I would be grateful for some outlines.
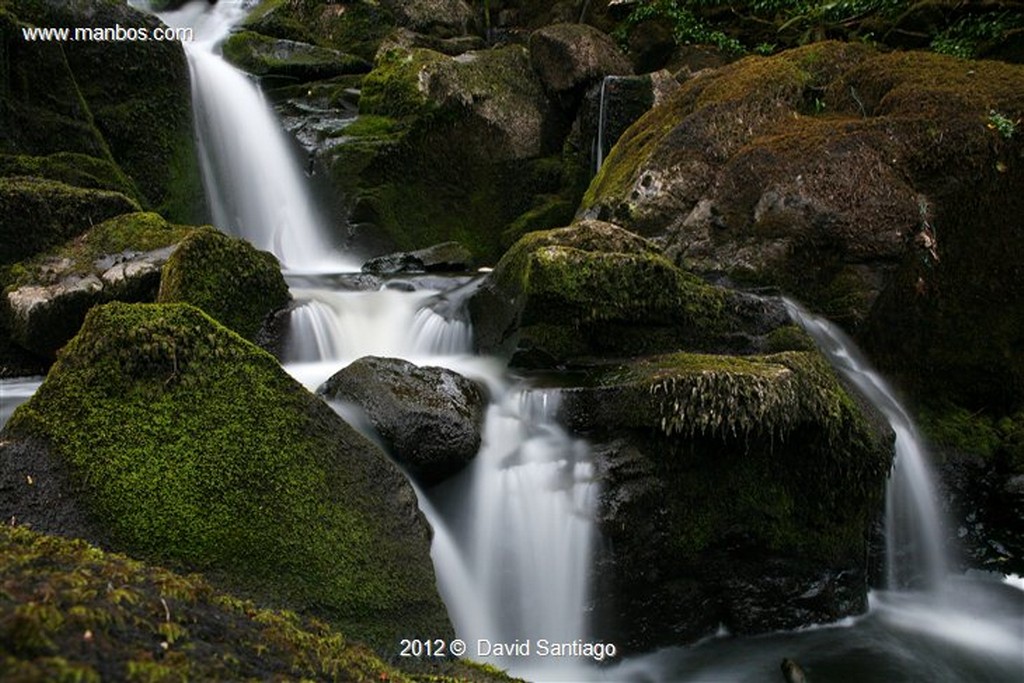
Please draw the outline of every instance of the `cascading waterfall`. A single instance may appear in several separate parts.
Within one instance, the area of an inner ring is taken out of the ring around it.
[[[616,78],[613,76],[605,76],[602,80],[599,93],[598,122],[597,133],[595,143],[595,174],[599,173],[604,161],[604,136],[607,116],[606,95],[607,85],[610,80]]]
[[[925,446],[912,421],[887,384],[862,358],[851,340],[836,326],[821,318],[812,315],[792,301],[785,301],[791,317],[811,336],[833,364],[886,418],[896,435],[894,469],[889,479],[886,494],[886,520],[885,524],[887,585],[890,589],[906,588],[923,582],[924,586],[934,588],[940,585],[947,572],[943,527],[935,495],[935,488],[928,466]]]
[[[190,68],[200,163],[214,225],[223,230],[245,238],[259,248],[276,254],[286,268],[294,271],[333,272],[352,269],[355,265],[331,246],[286,135],[254,80],[225,62],[216,51],[231,29],[243,20],[248,11],[243,2],[223,0],[212,7],[205,1],[189,3],[179,10],[159,15],[169,26],[193,26],[196,40],[184,45]]]

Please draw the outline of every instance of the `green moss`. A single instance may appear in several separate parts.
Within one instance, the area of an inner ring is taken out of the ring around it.
[[[411,50],[393,49],[384,51],[376,57],[373,70],[364,78],[359,105],[360,113],[394,117],[429,114],[434,109],[425,92],[420,90],[420,74],[430,66],[447,63],[450,58],[440,53],[420,47]]]
[[[194,305],[247,339],[255,339],[268,315],[286,304],[290,296],[277,260],[271,253],[259,251],[243,240],[229,237],[211,228],[194,232],[182,242],[165,264],[158,299],[161,303],[185,302]]]
[[[0,156],[0,176],[32,176],[56,181],[69,185],[90,189],[107,190],[120,193],[130,198],[137,199],[137,191],[130,179],[112,161],[70,152],[60,152],[45,156],[9,155]]]
[[[515,219],[502,233],[502,244],[507,248],[528,233],[540,230],[546,230],[567,225],[572,221],[575,213],[576,203],[566,199],[559,195],[545,195],[538,198],[538,204]]]
[[[0,633],[5,646],[0,651],[0,668],[6,682],[19,683],[39,680],[94,683],[104,680],[280,680],[297,678],[323,680],[404,682],[414,680],[323,624],[285,612],[268,611],[218,591],[198,575],[185,576],[100,550],[83,542],[37,534],[25,528],[4,526],[0,531],[0,569],[5,577],[4,592],[0,599]]]
[[[779,327],[768,334],[766,341],[766,349],[771,353],[778,353],[786,351],[811,351],[817,348],[812,338],[799,326],[791,324]]]
[[[93,225],[120,214],[139,211],[139,205],[127,196],[114,192],[81,188],[50,180],[17,177],[13,178],[0,178],[0,264],[8,264],[57,245],[83,232]]]
[[[314,0],[294,0],[287,2],[280,0],[262,0],[247,17],[245,28],[273,37],[308,42],[325,47],[344,51],[358,56],[367,61],[372,61],[382,40],[396,25],[389,11],[380,3],[363,0],[341,3],[326,3]]]
[[[15,412],[7,428],[7,436],[43,438],[69,469],[82,503],[115,546],[148,560],[200,570],[217,581],[274,603],[320,613],[347,634],[376,644],[391,653],[399,633],[450,634],[450,627],[435,589],[426,528],[403,477],[383,455],[281,369],[277,361],[189,305],[111,304],[92,309],[78,335],[67,345],[38,392]]]
[[[304,80],[312,80],[369,71],[370,64],[361,58],[318,46],[272,38],[250,31],[241,31],[231,35],[223,45],[223,53],[226,60],[248,72],[260,76],[278,76]]]

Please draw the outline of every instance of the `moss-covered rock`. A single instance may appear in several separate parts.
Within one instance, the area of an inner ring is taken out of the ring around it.
[[[115,300],[133,302],[154,300],[160,284],[161,269],[174,248],[193,228],[172,226],[155,213],[135,213],[120,216],[104,222],[58,248],[14,265],[7,270],[0,308],[0,321],[16,343],[40,357],[49,358],[77,332],[88,310],[97,304]]]
[[[1024,145],[1013,129],[1024,116],[1024,67],[985,61],[970,62],[926,53],[880,54],[866,46],[822,42],[767,58],[751,57],[686,82],[679,93],[638,121],[615,147],[584,200],[588,215],[607,216],[642,234],[667,236],[668,255],[685,268],[727,275],[737,282],[778,286],[851,329],[880,367],[923,395],[938,392],[975,407],[1017,404],[1024,391],[1022,356],[1009,350],[1024,343],[1017,255],[1024,246],[1018,225],[1024,195],[1014,189],[1024,184]]]
[[[446,38],[466,35],[474,17],[473,11],[465,0],[381,0],[380,4],[394,15],[398,25],[420,33]]]
[[[537,30],[530,35],[529,46],[531,63],[539,75],[546,89],[551,93],[579,98],[587,87],[609,75],[620,75],[633,74],[632,65],[611,38],[592,26],[580,23],[560,23]]]
[[[21,25],[56,27],[143,28],[151,32],[161,25],[156,18],[138,11],[124,3],[96,0],[72,3],[24,0],[11,0],[5,4],[2,38],[9,66],[3,70],[4,87],[0,88],[0,109],[4,117],[0,135],[0,152],[46,156],[58,152],[73,152],[115,161],[133,181],[143,204],[176,221],[196,221],[203,195],[194,148],[187,64],[180,43],[163,41],[93,41],[35,42],[21,39]]]
[[[115,216],[141,210],[137,203],[123,194],[106,190],[86,189],[51,180],[29,177],[0,178],[0,264],[10,264],[60,244],[84,232],[90,227]]]
[[[255,340],[266,318],[290,300],[290,295],[278,261],[272,254],[260,251],[244,240],[227,236],[213,229],[203,229],[195,232],[184,239],[168,260],[164,268],[157,300],[162,303],[184,302],[198,307],[230,329],[251,340]]]
[[[361,58],[331,49],[291,40],[271,38],[251,31],[233,33],[223,45],[223,52],[225,59],[247,72],[260,76],[284,77],[291,80],[308,81],[369,72],[371,67],[369,62]]]
[[[456,59],[428,49],[392,47],[381,51],[373,71],[364,80],[360,102],[360,119],[343,131],[342,139],[319,154],[329,171],[331,182],[346,202],[357,236],[365,235],[380,245],[378,252],[414,250],[444,241],[457,241],[467,246],[480,263],[494,262],[501,252],[501,229],[531,206],[533,196],[558,190],[536,174],[524,171],[559,147],[559,120],[550,106],[521,46],[508,46],[499,49],[466,53]],[[374,125],[364,127],[359,120],[367,117]]]
[[[219,591],[197,575],[186,576],[103,551],[80,540],[41,535],[25,527],[0,527],[0,568],[5,578],[5,590],[0,602],[0,671],[5,681],[73,680],[94,683],[104,680],[185,680],[226,681],[304,678],[337,681],[409,681],[414,680],[381,661],[369,649],[351,642],[321,622],[300,618],[293,613],[266,610]]]
[[[611,224],[598,221],[583,221],[566,228],[532,233],[521,239],[505,255],[470,302],[476,345],[484,352],[509,354],[518,349],[523,355],[513,362],[559,363],[591,356],[626,356],[685,348],[693,349],[749,351],[756,342],[751,341],[782,322],[780,312],[764,315],[754,310],[758,304],[731,291],[714,287],[674,266],[660,254],[651,242]]]
[[[58,461],[68,473],[58,500],[67,500],[87,511],[101,540],[143,559],[202,571],[211,579],[269,602],[316,613],[330,620],[348,636],[380,645],[391,653],[398,638],[413,633],[442,637],[452,632],[437,592],[429,552],[429,531],[406,480],[384,455],[284,372],[275,360],[189,305],[111,304],[92,309],[80,333],[70,342],[33,398],[18,409],[4,431],[2,462],[10,466],[13,450],[34,439],[48,448],[31,462]],[[28,495],[4,497],[4,515],[29,523],[46,519],[50,510],[34,507]]]
[[[884,489],[892,458],[891,433],[879,431],[844,390],[818,352],[793,352],[745,358],[680,353],[640,359],[594,371],[585,387],[562,390],[562,418],[596,442],[603,490],[599,513],[608,548],[598,560],[598,627],[628,649],[646,649],[707,635],[723,624],[733,633],[754,633],[831,620],[864,611],[868,584],[868,542],[881,510]]]
[[[12,155],[0,155],[0,176],[6,177],[21,176],[29,176],[57,181],[65,184],[83,188],[113,191],[134,199],[138,199],[138,192],[133,183],[113,161],[71,152],[59,152],[44,156]]]
[[[329,3],[316,0],[262,0],[248,16],[244,24],[245,28],[272,37],[306,42],[356,55],[367,61],[372,61],[382,40],[396,25],[395,18],[382,3],[360,0],[341,3]]]

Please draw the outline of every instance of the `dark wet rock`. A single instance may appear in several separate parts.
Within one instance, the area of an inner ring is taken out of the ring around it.
[[[600,478],[599,526],[606,541],[597,561],[595,597],[596,630],[628,651],[642,651],[711,635],[722,625],[737,634],[759,633],[834,620],[865,611],[868,583],[868,540],[877,522],[893,452],[891,431],[880,431],[844,390],[817,351],[746,358],[684,354],[643,358],[593,371],[584,386],[562,390],[561,419],[599,445],[594,450]]]
[[[462,245],[456,242],[447,242],[419,250],[385,255],[368,260],[362,267],[363,272],[378,274],[441,272],[456,272],[469,270],[473,261],[472,254]]]
[[[201,572],[217,585],[329,621],[347,636],[390,651],[406,629],[451,636],[451,627],[438,594],[429,554],[430,532],[407,480],[385,455],[283,371],[277,361],[188,304],[109,304],[94,308],[34,396],[17,410],[0,435],[0,515],[34,522],[36,530],[49,533],[80,533],[87,539],[150,562]],[[43,498],[24,477],[38,474],[49,489]],[[72,513],[52,514],[43,508],[64,508],[65,500],[74,503]],[[38,444],[45,444],[46,456],[32,455]]]
[[[461,469],[477,454],[481,440],[480,432],[486,405],[486,395],[479,385],[449,370],[436,367],[420,367],[399,359],[367,357],[354,362],[331,377],[319,391],[329,398],[353,403],[362,408],[392,454],[417,480],[427,485],[435,484]]]

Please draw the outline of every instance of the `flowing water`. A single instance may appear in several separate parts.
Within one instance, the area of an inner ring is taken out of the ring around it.
[[[366,291],[359,277],[342,275],[355,266],[336,252],[322,227],[289,144],[254,82],[218,57],[217,45],[246,14],[246,3],[222,0],[213,6],[202,0],[161,16],[168,24],[196,26],[198,41],[186,47],[192,72],[197,130],[208,197],[217,225],[277,254],[285,265],[295,299],[284,367],[311,389],[359,356],[371,354],[448,367],[485,384],[491,395],[480,452],[469,468],[429,492],[419,491],[421,506],[434,527],[432,553],[441,592],[459,636],[470,643],[468,657],[489,660],[531,679],[567,681],[702,681],[724,683],[782,680],[777,664],[784,656],[797,659],[815,682],[912,681],[1024,681],[1024,592],[990,577],[947,577],[936,510],[917,434],[891,392],[831,326],[793,311],[840,368],[890,419],[899,440],[888,528],[901,552],[891,551],[890,590],[872,592],[868,615],[836,624],[755,638],[734,638],[724,633],[695,646],[669,649],[598,668],[574,660],[483,656],[477,650],[477,641],[509,643],[543,638],[558,642],[601,637],[587,632],[587,598],[597,490],[589,448],[554,422],[558,390],[536,389],[508,377],[499,361],[470,354],[472,331],[457,310],[472,283],[466,279],[408,278]],[[34,380],[26,383],[0,382],[3,410],[39,385]],[[905,499],[909,516],[900,511]]]

